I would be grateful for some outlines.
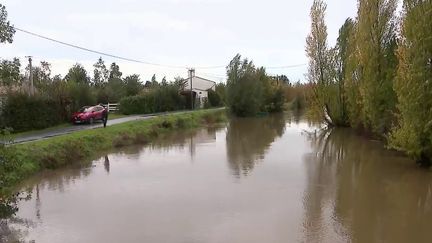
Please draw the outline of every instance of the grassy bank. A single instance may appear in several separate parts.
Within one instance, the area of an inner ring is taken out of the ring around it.
[[[13,186],[30,176],[45,169],[55,169],[64,166],[83,162],[102,151],[106,151],[113,148],[137,144],[145,144],[150,142],[161,134],[176,130],[193,128],[215,124],[226,120],[225,110],[217,109],[219,110],[207,110],[163,116],[145,120],[133,121],[103,128],[80,131],[70,134],[39,141],[0,148],[0,194],[7,195],[12,191]]]

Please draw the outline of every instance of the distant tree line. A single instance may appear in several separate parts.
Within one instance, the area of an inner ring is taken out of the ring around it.
[[[330,48],[327,42],[327,28],[324,19],[327,5],[321,0],[314,0],[311,10],[311,32],[307,38],[306,52],[309,58],[308,80],[312,87],[311,102],[314,112],[332,126],[350,126],[367,133],[382,138],[388,142],[389,147],[405,152],[420,162],[430,164],[432,160],[432,21],[432,2],[427,0],[404,0],[400,19],[396,14],[398,0],[359,0],[356,19],[348,18],[340,30],[336,45]]]

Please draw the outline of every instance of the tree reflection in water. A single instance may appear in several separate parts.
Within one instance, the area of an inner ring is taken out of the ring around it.
[[[286,122],[283,114],[277,114],[262,118],[234,118],[228,123],[226,138],[226,142],[228,161],[233,174],[239,178],[242,172],[244,176],[247,175],[253,170],[256,163],[264,159],[267,150],[276,138],[280,137],[284,134]]]
[[[304,230],[308,242],[333,241],[338,240],[325,232],[337,232],[337,237],[340,241],[363,242],[430,242],[430,232],[429,227],[432,223],[432,174],[416,167],[414,162],[395,153],[384,149],[381,143],[368,140],[358,136],[348,129],[334,129],[308,135],[314,152],[304,157],[307,176],[307,184],[304,195],[304,207],[305,211]]]
[[[33,223],[16,217],[15,216],[18,210],[18,205],[19,201],[24,200],[31,200],[31,191],[22,191],[24,192],[17,193],[6,198],[0,197],[0,242],[20,242],[20,236],[26,233],[21,230],[14,227],[10,227],[10,223],[17,224],[26,225],[27,227],[31,227]]]

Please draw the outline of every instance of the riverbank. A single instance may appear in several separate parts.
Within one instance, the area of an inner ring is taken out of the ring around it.
[[[145,120],[133,121],[111,126],[104,129],[102,128],[79,131],[74,133],[48,139],[10,146],[0,150],[0,159],[5,161],[0,166],[0,194],[6,195],[10,193],[15,185],[24,179],[32,175],[45,169],[54,169],[69,165],[83,163],[96,154],[111,149],[136,144],[147,144],[162,134],[175,130],[187,129],[215,124],[226,120],[225,110],[221,109],[216,109],[212,110],[207,110],[163,116]]]

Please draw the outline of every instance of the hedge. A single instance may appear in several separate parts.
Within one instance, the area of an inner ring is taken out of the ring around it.
[[[134,114],[146,114],[160,112],[170,111],[181,110],[186,108],[187,104],[186,98],[179,93],[177,87],[173,86],[169,86],[163,87],[163,86],[156,89],[145,93],[140,95],[134,96],[126,97],[120,100],[120,112],[127,115]]]
[[[25,94],[13,94],[8,97],[3,108],[0,121],[0,127],[12,127],[14,132],[29,131],[27,130],[41,129],[60,124],[65,121],[64,120],[62,115],[64,110],[58,103],[51,99],[38,96],[29,96]]]

